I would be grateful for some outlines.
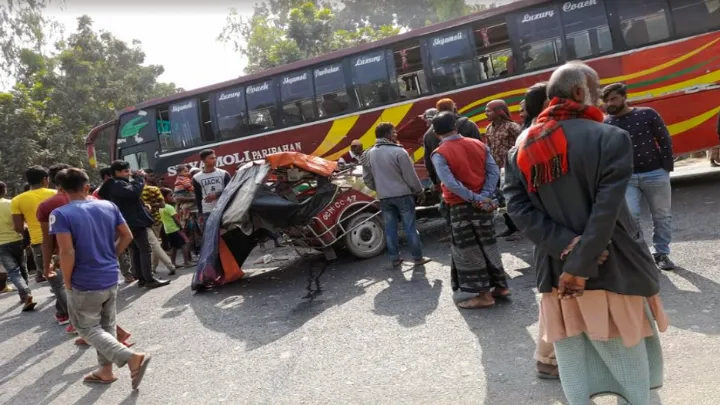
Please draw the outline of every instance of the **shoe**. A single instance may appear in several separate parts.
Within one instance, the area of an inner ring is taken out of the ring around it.
[[[28,296],[24,298],[23,303],[22,312],[28,312],[33,311],[36,305],[36,304],[33,300],[33,296]]]
[[[671,261],[667,255],[663,254],[657,254],[655,255],[654,256],[655,262],[658,268],[664,271],[672,271],[676,269],[676,265]]]
[[[59,325],[67,325],[70,321],[69,322],[69,317],[66,315],[60,315],[56,314],[55,317]]]
[[[132,276],[126,276],[125,275],[124,280],[126,284],[130,284],[134,282],[135,280],[136,279]]]
[[[174,267],[170,269],[169,268],[169,272],[168,275],[172,276],[176,275],[176,269],[178,268]]]
[[[0,289],[0,293],[5,293],[14,292],[15,290],[15,288],[9,285],[6,285],[1,291]]]
[[[66,333],[71,334],[79,334],[73,325],[68,325],[65,329]]]
[[[149,289],[153,289],[161,287],[168,285],[171,282],[167,280],[156,279],[152,281],[145,284],[144,287]]]
[[[35,280],[36,283],[40,283],[47,282],[47,280],[39,271],[36,275]]]

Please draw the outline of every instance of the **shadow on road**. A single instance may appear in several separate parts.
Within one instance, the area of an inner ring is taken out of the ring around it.
[[[364,294],[367,286],[376,282],[377,269],[381,264],[381,258],[367,260],[362,268],[347,266],[347,261],[352,259],[342,257],[335,262],[328,262],[320,255],[302,259],[284,268],[255,275],[225,286],[193,296],[189,288],[181,291],[165,303],[162,307],[171,310],[162,317],[174,317],[186,309],[188,304],[202,324],[208,329],[223,333],[232,338],[245,342],[248,352],[276,341],[298,329],[310,320],[332,307],[344,304]],[[344,274],[334,274],[341,267]]]
[[[432,283],[427,279],[425,266],[411,268],[411,277],[408,281],[401,267],[387,271],[388,275],[386,279],[389,286],[375,296],[374,305],[374,313],[378,315],[396,317],[399,324],[404,327],[415,327],[425,323],[427,317],[437,309],[443,284],[442,280],[436,279]],[[409,302],[408,297],[413,297]]]

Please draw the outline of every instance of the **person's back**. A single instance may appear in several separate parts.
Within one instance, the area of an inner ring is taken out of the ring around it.
[[[41,244],[43,239],[40,224],[36,217],[37,210],[40,204],[49,198],[55,195],[57,191],[47,188],[39,188],[24,192],[12,199],[11,206],[11,213],[17,215],[23,215],[26,224],[27,224],[31,240],[31,244],[36,245]]]
[[[374,188],[377,193],[379,198],[384,199],[418,194],[423,190],[407,152],[398,144],[386,143],[388,144],[378,144],[368,151],[366,158],[374,179]]]
[[[11,200],[4,198],[0,198],[0,245],[23,240],[22,239],[22,235],[17,233],[14,228],[11,211]]]
[[[531,203],[546,213],[551,221],[561,225],[575,235],[583,235],[589,239],[592,235],[584,234],[598,197],[599,188],[615,182],[627,184],[632,173],[632,144],[627,132],[615,127],[586,119],[562,120],[561,125],[567,140],[568,172],[573,174],[562,176],[551,182],[538,186],[536,193],[530,195]],[[649,296],[658,290],[656,267],[640,232],[632,218],[626,204],[622,203],[611,238],[610,254],[603,267],[613,271],[602,271],[587,281],[587,290],[604,289],[599,287],[610,283],[644,291]],[[552,262],[552,275],[548,274],[545,280],[538,280],[539,284],[549,288],[553,287],[567,262],[548,257]],[[518,148],[510,152],[508,162],[514,162],[515,170],[506,171],[506,176],[515,176],[519,172],[516,161]],[[644,273],[642,280],[655,280],[654,284],[641,285],[631,282],[635,277],[634,272]],[[543,260],[542,256],[552,256],[546,248],[541,246],[535,250],[536,260]],[[587,266],[597,266],[592,257],[581,257],[575,255],[573,261],[583,260]],[[624,201],[624,187],[616,187],[623,192],[614,197],[620,201]],[[608,220],[614,220],[614,213],[607,212]],[[554,229],[548,227],[547,232],[551,233]],[[603,181],[602,185],[597,184],[599,180]],[[528,180],[522,179],[526,185]]]
[[[73,238],[73,243],[75,250],[75,269],[72,274],[72,287],[82,291],[90,291],[103,290],[118,284],[119,267],[115,248],[116,228],[124,221],[117,207],[109,201],[97,200],[87,200],[85,201],[73,201],[53,211],[50,217],[50,232],[54,234],[61,233],[70,233]]]

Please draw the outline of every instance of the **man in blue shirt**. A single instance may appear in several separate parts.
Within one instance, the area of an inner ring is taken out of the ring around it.
[[[100,368],[86,376],[84,382],[108,384],[118,380],[113,371],[113,362],[119,367],[129,364],[133,389],[137,388],[143,378],[150,356],[130,350],[116,339],[116,304],[119,272],[118,257],[129,245],[133,237],[129,228],[117,207],[109,201],[87,200],[89,181],[87,175],[80,169],[70,168],[62,171],[58,177],[61,188],[67,193],[70,203],[54,210],[49,217],[49,233],[56,236],[63,279],[67,290],[69,315],[72,323],[82,338],[97,350]]]

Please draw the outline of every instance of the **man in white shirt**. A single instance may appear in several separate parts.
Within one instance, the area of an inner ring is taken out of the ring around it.
[[[230,183],[231,177],[227,171],[215,167],[217,159],[214,150],[208,149],[200,152],[200,158],[204,166],[202,171],[193,177],[193,182],[195,197],[199,215],[204,226],[209,216],[214,210],[218,200],[226,186]]]

